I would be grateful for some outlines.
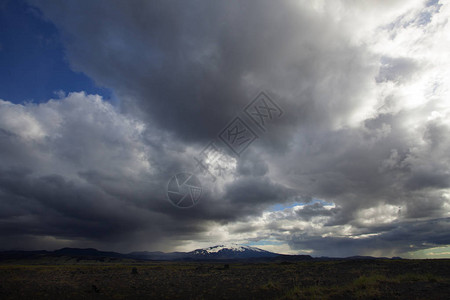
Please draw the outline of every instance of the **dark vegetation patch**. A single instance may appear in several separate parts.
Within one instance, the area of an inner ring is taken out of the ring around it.
[[[0,299],[447,299],[450,294],[450,260],[347,260],[345,261],[312,261],[281,263],[248,263],[152,262],[104,262],[73,264],[37,264],[33,265],[5,264],[0,265]]]

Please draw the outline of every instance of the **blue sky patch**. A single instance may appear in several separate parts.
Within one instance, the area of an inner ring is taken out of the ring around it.
[[[106,88],[99,87],[83,73],[72,71],[66,58],[59,33],[55,26],[43,19],[39,10],[21,1],[5,1],[0,6],[0,98],[14,103],[33,102],[37,103],[44,102],[51,98],[56,98],[55,92],[61,90],[68,92],[75,92],[84,91],[88,94],[98,94],[107,99],[111,98],[111,91]]]

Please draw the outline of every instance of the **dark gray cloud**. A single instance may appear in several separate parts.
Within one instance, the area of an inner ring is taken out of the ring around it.
[[[381,255],[404,252],[427,245],[450,244],[443,232],[450,212],[449,172],[449,108],[447,102],[449,77],[445,70],[449,63],[442,41],[436,37],[447,31],[448,5],[418,1],[371,1],[329,4],[305,1],[193,1],[95,1],[33,1],[31,3],[60,30],[71,67],[86,74],[99,84],[111,88],[120,101],[116,108],[96,96],[75,93],[38,105],[14,105],[5,101],[0,102],[0,229],[4,246],[29,248],[85,245],[120,250],[160,249],[167,250],[229,240],[236,241],[276,240],[287,243],[295,250],[306,250],[322,255],[339,255],[373,253]],[[194,157],[238,114],[253,127],[259,138],[237,159],[224,146],[226,174],[213,183],[206,173],[199,175],[204,188],[200,204],[189,210],[175,209],[166,199],[167,182],[175,173],[195,169]],[[284,111],[282,117],[273,120],[264,133],[243,115],[243,109],[261,88],[265,88]],[[306,205],[272,212],[274,204],[291,204],[299,202]]]
[[[409,251],[415,251],[428,248],[449,245],[450,239],[447,233],[445,232],[449,230],[450,220],[448,218],[426,221],[421,221],[410,223],[397,223],[388,230],[383,232],[382,228],[378,228],[378,234],[361,238],[335,237],[330,237],[312,236],[304,234],[294,234],[289,242],[292,247],[298,249],[314,249],[316,255],[325,255],[337,257],[359,255],[379,255],[394,256],[400,253],[405,253]]]
[[[46,16],[60,27],[67,40],[67,54],[74,69],[82,71],[101,84],[114,87],[114,91],[119,94],[124,110],[143,113],[159,125],[175,133],[177,137],[186,141],[207,141],[217,133],[251,98],[259,88],[263,87],[277,94],[279,103],[288,113],[279,121],[285,124],[271,134],[282,136],[276,140],[277,147],[283,147],[290,132],[299,122],[324,127],[345,121],[365,102],[360,100],[366,90],[371,87],[372,75],[376,74],[377,68],[367,63],[368,55],[364,48],[347,43],[345,39],[346,33],[336,29],[334,23],[327,20],[327,16],[292,2],[278,3],[271,1],[246,2],[236,1],[220,2],[198,1],[187,3],[183,1],[159,2],[136,1],[131,4],[118,1],[97,2],[94,6],[88,2],[36,2]],[[342,87],[340,93],[333,92]],[[358,81],[348,80],[359,77]]]

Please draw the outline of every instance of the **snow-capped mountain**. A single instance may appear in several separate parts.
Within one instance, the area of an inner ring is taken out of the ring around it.
[[[231,259],[246,258],[269,257],[275,257],[279,255],[275,253],[264,250],[254,247],[235,244],[229,244],[227,245],[218,245],[206,248],[201,249],[197,249],[188,253],[189,257],[196,259]]]

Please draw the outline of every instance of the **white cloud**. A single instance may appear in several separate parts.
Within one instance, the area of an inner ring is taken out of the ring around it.
[[[144,144],[143,139],[144,124],[118,112],[111,104],[102,100],[100,96],[92,95],[86,95],[82,93],[70,93],[65,99],[53,100],[39,104],[28,103],[23,105],[2,101],[0,113],[1,127],[5,133],[14,136],[13,141],[28,152],[19,157],[17,152],[2,153],[8,156],[10,160],[3,160],[4,164],[15,165],[33,160],[32,165],[39,165],[36,169],[43,173],[76,176],[81,171],[96,169],[108,173],[120,172],[125,175],[135,175],[152,171],[147,157],[150,149]]]

